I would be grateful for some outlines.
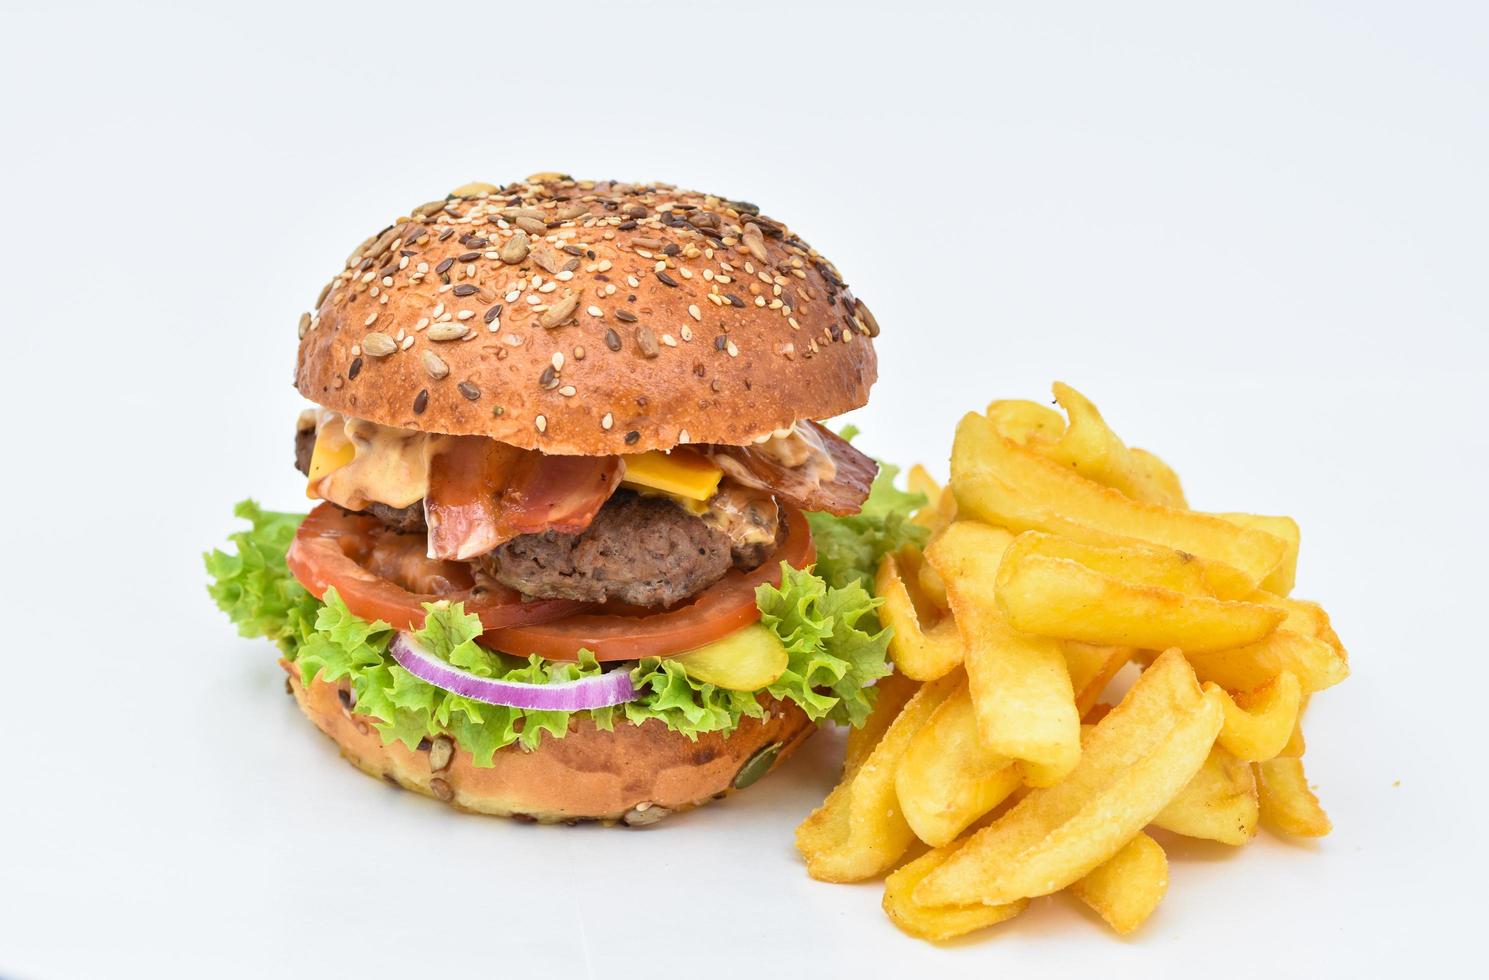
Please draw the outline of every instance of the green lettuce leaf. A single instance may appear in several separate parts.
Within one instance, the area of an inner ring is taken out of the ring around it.
[[[306,683],[317,677],[349,685],[354,712],[367,718],[386,742],[398,741],[414,750],[423,740],[445,734],[473,755],[477,765],[490,766],[495,752],[512,744],[535,749],[543,736],[564,737],[572,723],[571,713],[517,709],[477,702],[429,685],[401,668],[387,651],[394,632],[386,622],[368,622],[351,613],[333,588],[319,601],[296,582],[283,559],[302,516],[269,512],[248,500],[234,511],[252,526],[231,536],[237,554],[215,550],[203,556],[210,576],[209,593],[245,636],[272,638]],[[785,567],[781,587],[762,586],[756,595],[764,623],[776,631],[789,651],[788,671],[767,690],[775,697],[797,703],[813,719],[860,725],[873,703],[872,681],[890,672],[885,662],[888,636],[872,614],[878,601],[855,582],[838,589],[813,573]],[[744,717],[765,717],[755,692],[730,691],[690,678],[677,660],[648,658],[628,667],[640,697],[619,707],[582,712],[598,728],[611,731],[619,711],[634,725],[655,719],[693,739],[703,732],[732,731]],[[480,621],[457,604],[427,604],[425,626],[415,635],[424,647],[454,665],[480,675],[527,683],[555,683],[601,673],[601,665],[586,651],[576,664],[510,657],[479,647]]]
[[[816,573],[834,588],[843,589],[855,582],[871,583],[880,560],[886,554],[909,544],[924,545],[929,536],[928,529],[910,522],[912,513],[926,503],[925,494],[902,491],[893,484],[899,467],[882,463],[867,500],[859,514],[843,517],[822,513],[809,513],[807,517],[817,548]]]

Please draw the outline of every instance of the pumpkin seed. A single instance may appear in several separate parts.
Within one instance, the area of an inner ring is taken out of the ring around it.
[[[757,781],[770,770],[781,750],[783,743],[776,742],[763,747],[755,753],[743,764],[732,782],[734,789],[743,789]]]

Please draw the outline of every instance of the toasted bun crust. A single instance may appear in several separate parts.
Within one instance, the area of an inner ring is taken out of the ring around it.
[[[471,755],[445,740],[414,752],[399,742],[385,745],[376,730],[345,706],[337,685],[315,678],[307,689],[301,684],[297,670],[284,662],[290,689],[306,716],[337,743],[343,756],[366,773],[445,802],[457,809],[547,823],[588,820],[641,826],[723,796],[754,781],[739,778],[746,763],[755,760],[748,775],[756,778],[786,759],[816,728],[796,705],[767,698],[765,721],[745,718],[733,734],[708,733],[693,741],[653,720],[639,727],[619,719],[612,732],[599,731],[587,720],[576,720],[564,739],[543,738],[538,749],[528,752],[514,746],[498,751],[491,767],[475,767]],[[774,758],[764,755],[774,747]]]
[[[752,205],[656,184],[579,181],[558,174],[540,174],[506,187],[475,183],[416,208],[358,246],[302,321],[295,385],[305,397],[328,408],[388,425],[445,433],[485,435],[516,446],[558,454],[618,454],[699,442],[741,445],[799,419],[824,419],[863,405],[878,374],[871,339],[879,325],[826,259]]]

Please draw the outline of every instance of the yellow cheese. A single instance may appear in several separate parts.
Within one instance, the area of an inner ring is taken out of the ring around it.
[[[637,488],[655,491],[686,500],[705,502],[715,494],[722,476],[722,470],[703,456],[686,450],[669,453],[653,451],[623,457],[625,465],[624,482]]]
[[[306,496],[312,499],[319,499],[318,484],[324,476],[351,463],[357,453],[353,443],[346,438],[341,419],[332,415],[319,427],[308,470]]]

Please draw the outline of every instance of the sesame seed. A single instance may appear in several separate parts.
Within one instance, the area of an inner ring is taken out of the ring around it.
[[[701,313],[698,307],[694,304],[690,304],[688,307],[688,313],[695,320],[701,322]]]
[[[565,397],[573,397],[576,393],[576,388],[572,385],[563,385],[558,390],[561,395]]]
[[[547,424],[547,420],[545,416],[540,414],[535,419],[535,425],[538,432],[542,433],[546,432]]]
[[[588,306],[586,311],[591,317],[600,318],[604,316],[604,312],[600,307],[593,305]]]
[[[379,315],[378,311],[374,311],[365,318],[364,326],[370,326],[375,323]]]
[[[689,430],[683,429],[679,431],[678,440],[679,444],[687,444],[690,440]]]
[[[604,414],[601,420],[601,425],[602,429],[607,431],[611,429],[613,425],[613,417],[612,413],[608,412]]]
[[[551,358],[550,363],[555,371],[561,371],[564,365],[565,359],[562,352],[554,352]]]

